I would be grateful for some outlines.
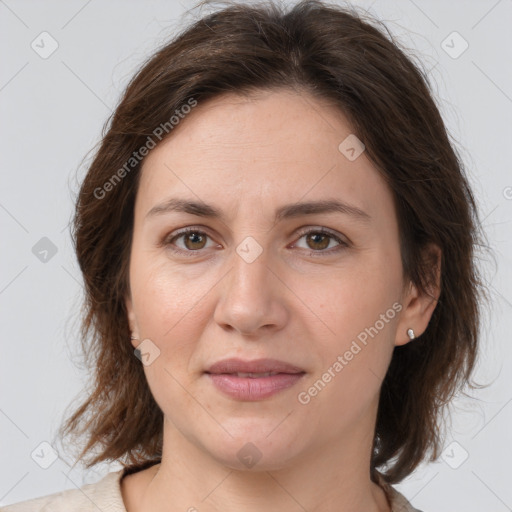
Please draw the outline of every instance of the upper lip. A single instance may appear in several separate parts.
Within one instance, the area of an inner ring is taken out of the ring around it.
[[[298,367],[282,361],[274,359],[259,359],[247,361],[236,358],[231,358],[216,362],[206,370],[206,373],[221,374],[248,373],[265,373],[270,372],[296,374],[297,373],[304,373],[304,370]]]

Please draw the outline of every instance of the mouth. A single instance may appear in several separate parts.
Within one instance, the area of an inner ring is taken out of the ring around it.
[[[306,374],[305,370],[285,362],[272,359],[262,359],[251,361],[245,361],[238,359],[227,359],[214,364],[205,373],[217,389],[232,398],[242,401],[253,401],[265,399],[293,386]]]
[[[238,372],[236,373],[230,373],[226,375],[232,375],[237,377],[250,378],[258,378],[267,377],[280,374],[285,372],[272,372],[256,373],[242,372]]]
[[[242,377],[257,378],[284,373],[289,374],[294,374],[305,373],[305,371],[301,368],[286,362],[274,359],[261,359],[249,361],[245,361],[241,359],[232,358],[220,361],[209,367],[206,373],[213,374],[232,374]]]

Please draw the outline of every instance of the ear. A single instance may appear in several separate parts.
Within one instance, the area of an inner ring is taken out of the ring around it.
[[[395,338],[395,345],[400,346],[412,341],[409,337],[408,333],[408,329],[413,329],[416,338],[425,332],[438,301],[440,295],[441,285],[440,281],[441,275],[441,250],[436,244],[430,244],[425,248],[423,256],[430,272],[428,289],[423,292],[412,282],[407,283],[405,292],[402,298],[403,311],[397,326],[397,330]]]
[[[132,334],[136,339],[132,339],[131,342],[133,347],[136,348],[140,343],[138,326],[133,308],[133,304],[131,299],[128,295],[125,300],[125,304],[127,312],[128,318],[129,327]]]

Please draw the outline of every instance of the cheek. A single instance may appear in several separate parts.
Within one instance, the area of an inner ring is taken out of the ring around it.
[[[355,418],[365,414],[378,398],[379,391],[391,359],[396,321],[400,310],[400,304],[393,302],[384,289],[374,289],[373,294],[361,293],[351,293],[347,283],[347,288],[323,301],[320,316],[335,334],[319,337],[314,349],[320,356],[321,365],[302,388],[302,403],[308,399],[319,417],[329,417],[335,428],[349,425]]]
[[[387,259],[388,265],[384,264],[376,258],[368,258],[359,265],[354,265],[347,269],[329,276],[322,288],[318,288],[312,299],[312,305],[319,313],[320,318],[330,327],[331,333],[336,339],[345,340],[356,337],[359,333],[372,326],[379,320],[380,316],[386,313],[400,297],[400,291],[401,281],[398,273],[393,267],[392,260]],[[392,321],[397,310],[392,310],[388,316]]]
[[[396,325],[402,306],[398,301],[401,282],[399,262],[390,258],[384,259],[375,252],[372,256],[368,253],[360,265],[353,265],[348,269],[331,276],[322,288],[317,288],[315,293],[311,295],[310,307],[328,328],[326,336],[318,337],[316,350],[321,354],[322,368],[316,376],[321,378],[323,373],[329,370],[337,376],[331,380],[342,386],[337,390],[347,397],[360,395],[368,385],[369,380],[379,384],[378,380],[384,377],[392,354]],[[324,380],[329,380],[330,376],[326,375]],[[339,387],[335,383],[333,388]]]
[[[202,323],[205,319],[204,303],[200,299],[207,291],[195,290],[183,275],[169,269],[169,265],[152,266],[145,263],[140,266],[140,273],[134,266],[132,289],[134,307],[141,338],[148,339],[155,345],[158,355],[151,364],[144,367],[147,380],[152,393],[160,407],[164,409],[169,406],[188,399],[181,386],[188,386],[193,377],[190,373],[192,358],[197,348],[197,340],[201,338]]]
[[[136,259],[132,262],[132,290],[137,318],[143,335],[163,341],[180,337],[179,333],[182,329],[195,327],[202,304],[201,299],[211,287],[208,283],[207,274],[196,279],[179,270],[163,257],[158,258]]]
[[[196,349],[202,327],[201,320],[204,316],[203,304],[199,299],[204,293],[198,295],[180,274],[161,267],[146,267],[146,271],[140,274],[133,288],[137,319],[141,336],[148,338],[157,346],[159,354],[152,364],[144,367],[146,378],[152,394],[162,410],[169,411],[171,407],[181,411],[194,406],[192,398],[183,390],[188,388],[193,379],[190,373],[190,363]]]

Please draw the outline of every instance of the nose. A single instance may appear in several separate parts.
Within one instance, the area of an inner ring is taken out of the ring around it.
[[[246,260],[234,251],[230,269],[219,285],[219,299],[214,312],[214,319],[216,323],[226,330],[236,331],[243,335],[250,336],[268,335],[269,331],[281,329],[286,323],[289,313],[286,304],[286,288],[283,277],[279,275],[279,271],[269,266],[269,259],[265,250],[254,261]]]

